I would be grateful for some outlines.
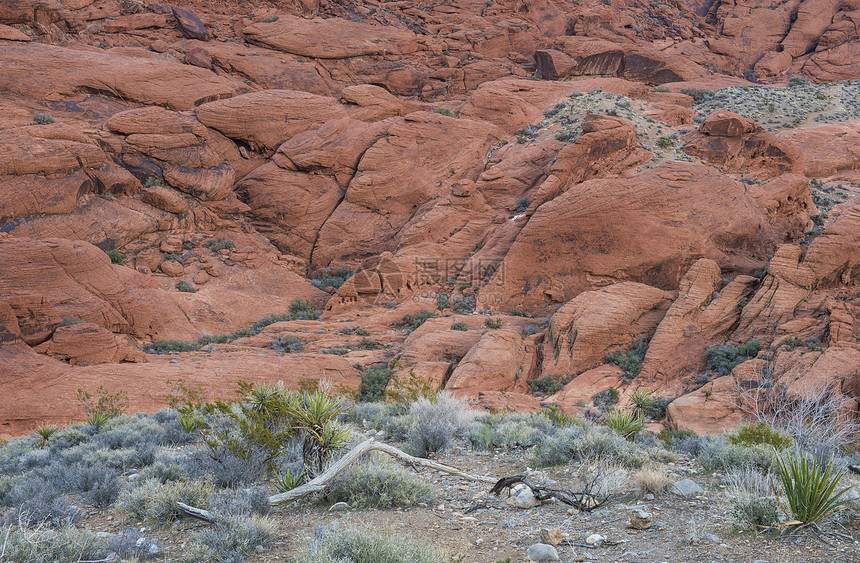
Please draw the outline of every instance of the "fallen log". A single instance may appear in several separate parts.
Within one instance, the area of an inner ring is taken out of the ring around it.
[[[362,456],[373,451],[379,451],[387,454],[410,465],[424,467],[460,477],[467,480],[486,483],[496,483],[497,479],[492,477],[470,474],[453,467],[430,460],[412,456],[390,445],[378,442],[371,438],[359,444],[328,468],[325,472],[306,484],[286,492],[270,496],[269,505],[276,505],[294,501],[312,494],[323,492],[331,481]]]

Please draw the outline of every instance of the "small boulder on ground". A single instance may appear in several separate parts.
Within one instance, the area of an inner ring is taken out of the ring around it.
[[[556,548],[551,545],[543,543],[537,543],[529,547],[527,553],[528,559],[531,561],[559,561],[559,556]]]
[[[691,479],[684,479],[675,483],[672,488],[673,493],[680,496],[687,496],[703,494],[704,490]]]

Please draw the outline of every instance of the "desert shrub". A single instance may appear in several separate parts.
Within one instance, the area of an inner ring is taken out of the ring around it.
[[[108,551],[116,554],[121,560],[142,561],[158,557],[161,554],[162,550],[155,541],[143,535],[136,528],[128,527],[119,533],[110,538],[108,545]]]
[[[644,428],[645,424],[645,419],[631,410],[625,409],[613,409],[607,413],[605,420],[605,424],[611,429],[621,436],[628,439],[634,436]]]
[[[182,280],[176,283],[175,288],[180,292],[191,293],[195,293],[198,291],[193,285],[186,281]]]
[[[193,506],[207,506],[213,493],[213,488],[210,482],[201,480],[187,481],[170,481],[162,483],[157,479],[152,478],[144,480],[137,479],[132,486],[127,487],[120,496],[120,507],[132,517],[138,520],[145,520],[160,524],[167,524],[181,516],[175,502],[180,502]]]
[[[302,553],[288,560],[291,563],[440,563],[447,560],[444,554],[430,547],[413,541],[395,533],[345,528],[336,525],[330,528],[316,527],[310,544]]]
[[[473,448],[480,450],[489,450],[495,448],[525,448],[533,446],[547,437],[555,434],[559,425],[554,424],[552,415],[541,413],[505,413],[485,414],[478,417],[468,430],[467,437]]]
[[[256,486],[246,489],[225,489],[217,491],[213,496],[209,507],[210,511],[219,516],[255,515],[267,515],[270,511],[267,490],[263,487]]]
[[[452,307],[455,312],[459,314],[469,314],[475,311],[476,302],[474,296],[466,296],[462,297],[455,297],[454,302]]]
[[[361,383],[359,389],[359,400],[363,402],[368,402],[384,400],[385,396],[385,391],[391,379],[394,372],[386,366],[382,365],[375,365],[366,369],[361,376]]]
[[[110,263],[122,265],[124,263],[125,255],[117,250],[114,249],[106,251],[106,253],[112,262]]]
[[[528,382],[532,395],[545,396],[553,395],[565,387],[573,378],[569,376],[563,378],[559,378],[551,376],[547,376]]]
[[[517,202],[516,212],[525,212],[530,207],[531,203],[530,199],[527,197],[521,197]]]
[[[469,329],[467,323],[460,321],[459,321],[452,323],[451,330],[458,331],[468,331]]]
[[[569,130],[563,130],[556,133],[555,138],[556,140],[561,142],[568,143],[575,141],[578,135],[575,131]]]
[[[423,310],[415,314],[408,314],[404,316],[400,324],[402,326],[406,328],[409,332],[413,331],[422,325],[427,319],[436,317],[435,313],[427,310]]]
[[[312,303],[304,299],[298,298],[293,300],[290,307],[291,320],[314,320],[318,319],[320,313]]]
[[[663,469],[653,468],[644,468],[639,470],[632,475],[632,481],[639,487],[641,494],[650,494],[657,495],[666,492],[673,481]]]
[[[118,478],[119,472],[114,468],[99,466],[91,466],[79,463],[69,465],[59,462],[51,467],[45,472],[45,476],[56,488],[59,493],[79,493],[85,501],[98,508],[104,508],[114,503],[119,495],[122,486]]]
[[[755,468],[762,472],[766,473],[770,470],[774,457],[774,451],[772,447],[760,445],[748,447],[731,444],[726,436],[722,435],[716,438],[702,442],[700,450],[695,457],[707,471],[727,471],[733,468],[742,467]]]
[[[320,348],[319,353],[331,355],[341,355],[339,356],[345,355],[351,352],[351,348],[340,346],[335,346],[337,347],[332,347],[321,349]]]
[[[784,504],[781,499],[780,505],[787,516],[802,523],[802,525],[814,525],[827,520],[850,506],[855,501],[845,495],[850,487],[838,489],[841,479],[847,473],[845,469],[834,470],[833,459],[826,462],[799,450],[794,450],[785,454],[776,456],[776,469],[783,487]]]
[[[502,325],[502,319],[492,317],[485,320],[484,326],[489,329],[500,329]]]
[[[437,306],[438,310],[442,311],[447,308],[450,304],[450,294],[443,292],[439,292],[436,296]]]
[[[87,424],[98,427],[102,426],[107,423],[110,419],[122,415],[125,410],[128,406],[127,393],[123,390],[112,393],[107,392],[101,384],[96,391],[96,398],[88,392],[78,388],[77,395],[86,416]]]
[[[363,338],[358,345],[359,350],[374,350],[382,348],[382,344],[380,344],[377,340],[370,338]]]
[[[27,478],[17,485],[13,487],[9,494],[4,498],[4,502],[11,505],[15,508],[11,517],[13,521],[29,526],[47,524],[55,528],[59,528],[73,524],[79,520],[83,515],[82,511],[70,503],[67,497],[58,493],[49,482],[38,478]]]
[[[791,437],[799,448],[822,459],[842,456],[845,450],[860,441],[860,422],[852,413],[853,401],[839,392],[834,392],[827,385],[808,389],[801,397],[788,396],[785,389],[781,386],[761,387],[744,392],[741,403],[752,407],[745,408],[752,417],[767,424],[771,428],[778,429]]]
[[[195,351],[199,350],[202,346],[201,343],[175,340],[156,340],[144,348],[144,352],[152,354],[171,354],[175,353]]]
[[[347,267],[341,267],[336,269],[326,268],[321,271],[319,279],[313,280],[321,289],[325,289],[329,287],[336,289],[340,288],[346,280],[350,278],[354,273]]]
[[[376,508],[409,507],[421,502],[430,504],[434,497],[432,488],[410,473],[388,462],[381,461],[377,458],[358,465],[333,483],[327,497],[330,502],[347,502],[352,508]]]
[[[450,117],[456,118],[456,113],[455,115],[453,111],[446,107],[438,107],[431,110],[431,112]]]
[[[788,87],[799,87],[808,86],[809,82],[806,78],[797,76],[791,76],[788,81]]]
[[[756,339],[751,339],[745,343],[737,346],[729,344],[724,344],[707,347],[706,352],[707,360],[706,369],[720,375],[728,375],[736,366],[745,361],[756,356],[760,349],[760,344]]]
[[[110,552],[101,540],[92,532],[69,525],[65,525],[56,530],[42,526],[29,527],[21,524],[10,524],[0,529],[0,533],[4,538],[2,550],[3,561],[16,562],[39,563],[73,562],[82,561],[104,561]]]
[[[417,456],[426,457],[432,453],[443,452],[449,448],[453,442],[454,436],[467,428],[474,416],[468,409],[467,403],[456,398],[448,392],[443,391],[430,398],[421,397],[410,406],[411,425],[408,432],[407,441],[409,447]]]
[[[216,253],[224,249],[232,249],[235,247],[235,243],[231,240],[219,237],[210,239],[203,243],[203,246]]]
[[[776,450],[782,450],[793,445],[793,439],[788,435],[770,427],[767,423],[761,421],[754,424],[745,425],[739,428],[733,433],[729,435],[729,439],[730,443],[747,447],[761,444],[773,446]]]
[[[691,96],[696,104],[701,103],[707,99],[714,96],[714,92],[710,90],[705,89],[691,88],[686,89],[681,89],[680,92],[687,95]]]
[[[236,515],[219,518],[214,525],[197,532],[191,538],[192,543],[202,551],[201,555],[208,561],[220,561],[225,562],[242,561],[241,555],[252,551],[261,552],[271,544],[276,535],[276,525],[265,516],[256,515]]]
[[[618,403],[620,394],[617,388],[611,387],[608,389],[597,393],[591,398],[595,407],[603,409],[606,409]]]
[[[35,113],[33,116],[33,123],[39,125],[45,125],[54,123],[58,120],[51,115],[47,113]]]
[[[632,379],[639,375],[648,347],[648,341],[639,336],[633,343],[629,351],[622,350],[611,353],[606,356],[606,361],[611,364],[618,366],[622,369],[624,379]]]
[[[641,467],[647,459],[647,453],[639,447],[618,436],[615,432],[606,427],[573,425],[559,430],[556,435],[537,444],[534,449],[533,460],[536,465],[543,467],[560,465],[577,461],[584,463],[600,460],[619,464],[626,467],[637,468]]]
[[[269,345],[270,348],[278,352],[285,353],[300,353],[304,351],[304,340],[301,339],[292,335],[284,335],[286,336],[279,337]]]
[[[669,136],[661,136],[656,139],[656,144],[659,148],[668,149],[674,147],[674,139]]]
[[[144,481],[153,479],[162,484],[170,482],[189,480],[189,474],[185,466],[179,463],[170,461],[166,462],[160,461],[156,462],[140,471],[135,480]]]
[[[68,316],[62,318],[61,322],[57,325],[58,327],[71,326],[79,324],[83,324],[85,321],[79,317],[73,316]]]
[[[732,506],[732,510],[737,526],[741,528],[763,529],[775,525],[779,520],[777,509],[777,502],[772,493],[772,488],[768,477],[755,469],[746,467],[737,467],[728,470],[726,476],[728,485],[727,492]]]

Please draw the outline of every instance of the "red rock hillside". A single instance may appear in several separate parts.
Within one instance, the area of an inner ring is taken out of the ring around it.
[[[564,2],[549,0],[461,0],[432,4],[415,1],[3,0],[0,14],[0,438],[28,433],[38,424],[81,419],[76,390],[127,391],[131,410],[158,411],[179,380],[214,397],[227,396],[239,381],[322,380],[355,389],[363,369],[380,363],[469,397],[488,409],[536,409],[552,403],[571,413],[592,406],[595,394],[617,388],[623,405],[639,387],[672,399],[662,423],[712,433],[740,423],[746,390],[769,387],[795,397],[824,388],[855,401],[860,395],[860,6],[858,0],[719,0]],[[710,346],[738,346],[754,339],[759,346],[730,365],[715,365]],[[537,392],[549,377],[562,389],[546,397]]]

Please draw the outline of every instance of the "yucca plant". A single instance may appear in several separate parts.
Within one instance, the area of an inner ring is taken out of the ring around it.
[[[306,472],[304,469],[296,475],[293,475],[289,469],[287,469],[282,472],[278,471],[274,471],[275,487],[280,494],[294,489],[304,483],[306,479]]]
[[[786,515],[794,520],[786,524],[798,528],[813,527],[852,505],[853,499],[843,497],[850,487],[837,490],[840,481],[845,474],[845,469],[834,470],[832,459],[825,463],[814,456],[812,461],[801,451],[795,450],[782,456],[777,452],[776,459],[777,471],[784,490],[784,498],[777,490],[775,483],[771,479],[771,484],[780,506]]]
[[[631,396],[631,400],[633,404],[632,412],[636,415],[643,418],[654,411],[656,406],[656,400],[651,392],[643,389],[637,389]]]
[[[52,437],[59,429],[56,425],[44,424],[36,428],[36,433],[40,440],[39,443],[39,448],[46,446],[49,442]]]
[[[285,410],[290,419],[291,429],[302,436],[303,448],[303,458],[306,466],[315,474],[321,473],[334,452],[346,445],[350,429],[342,427],[335,418],[348,410],[339,400],[328,395],[324,389],[313,393],[304,393],[292,397],[285,406]]]
[[[645,427],[645,419],[632,411],[627,409],[616,409],[607,413],[605,421],[606,425],[621,436],[630,439]]]

